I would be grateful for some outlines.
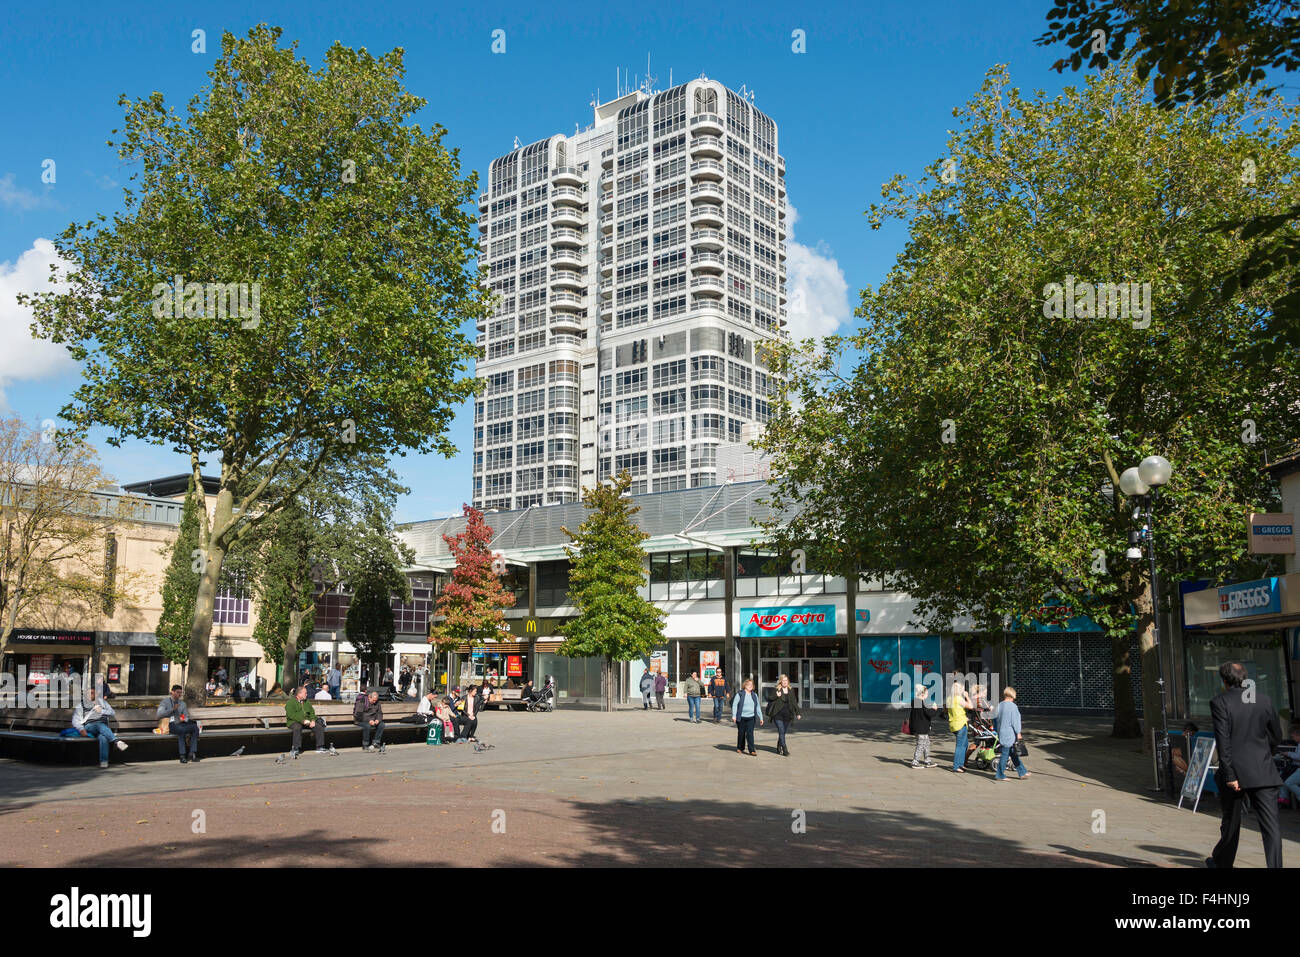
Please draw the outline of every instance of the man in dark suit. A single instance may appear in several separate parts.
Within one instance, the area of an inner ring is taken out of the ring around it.
[[[1245,688],[1246,672],[1240,662],[1221,665],[1220,672],[1225,688],[1210,704],[1219,763],[1216,776],[1222,811],[1221,838],[1207,862],[1209,867],[1231,868],[1236,856],[1244,800],[1250,800],[1262,834],[1267,867],[1282,868],[1282,850],[1277,804],[1281,778],[1270,756],[1282,737],[1279,718],[1269,698],[1251,686]]]

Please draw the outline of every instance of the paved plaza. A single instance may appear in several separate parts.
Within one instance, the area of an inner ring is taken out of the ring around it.
[[[778,757],[770,724],[758,732],[759,757],[736,754],[733,724],[705,722],[689,724],[683,702],[672,701],[667,712],[560,710],[552,714],[486,713],[479,734],[493,749],[476,754],[467,746],[394,745],[382,756],[347,750],[335,758],[312,753],[278,766],[274,756],[223,757],[208,749],[200,765],[160,762],[113,764],[108,771],[0,761],[0,866],[320,866],[453,864],[592,865],[858,865],[1201,866],[1218,836],[1217,803],[1209,796],[1197,814],[1175,808],[1152,793],[1151,760],[1136,743],[1110,740],[1108,720],[1026,716],[1029,778],[994,784],[991,772],[950,773],[952,736],[933,735],[939,769],[911,770],[912,739],[898,734],[899,716],[882,713],[813,714],[804,718],[789,739],[791,757]],[[1286,861],[1300,864],[1300,813],[1282,812]],[[1257,828],[1245,825],[1238,867],[1264,866]]]

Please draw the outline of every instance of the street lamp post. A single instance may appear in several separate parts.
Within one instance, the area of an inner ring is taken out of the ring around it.
[[[1173,777],[1172,752],[1168,734],[1165,665],[1161,634],[1154,520],[1154,505],[1160,490],[1171,479],[1172,469],[1167,459],[1155,455],[1144,458],[1138,467],[1126,469],[1120,476],[1120,491],[1139,502],[1133,513],[1134,519],[1142,518],[1142,529],[1129,532],[1130,546],[1125,555],[1130,561],[1137,562],[1143,557],[1144,544],[1149,566],[1149,583],[1153,623],[1153,643],[1155,647],[1158,670],[1157,682],[1160,693],[1160,706],[1165,749],[1165,790],[1171,797],[1173,792]]]

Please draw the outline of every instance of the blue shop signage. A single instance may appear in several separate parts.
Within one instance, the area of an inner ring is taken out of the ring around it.
[[[740,608],[740,637],[745,638],[780,638],[800,636],[813,637],[832,637],[837,634],[835,605],[805,605],[807,606]]]
[[[1277,577],[1265,579],[1226,585],[1218,588],[1220,619],[1231,619],[1281,613],[1281,596]]]

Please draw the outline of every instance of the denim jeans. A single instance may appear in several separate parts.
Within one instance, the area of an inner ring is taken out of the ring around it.
[[[1019,777],[1023,778],[1028,772],[1019,755],[1016,742],[1013,742],[1009,745],[1003,745],[1000,750],[995,776],[998,780],[1005,778],[1006,766],[1009,758],[1016,769]]]
[[[720,696],[713,696],[713,716],[715,720],[720,720],[723,712],[723,698]]]
[[[701,701],[701,696],[687,696],[688,708],[688,718],[694,721],[698,721],[700,717]]]
[[[756,717],[752,716],[747,718],[738,718],[736,722],[737,728],[737,748],[752,751],[756,750],[754,743],[754,731],[757,721]]]
[[[187,741],[188,743],[188,755],[196,754],[198,741],[200,732],[197,723],[192,720],[188,722],[171,722],[170,727],[171,732],[177,737],[180,757],[185,757],[187,753]]]
[[[953,766],[954,770],[959,769],[963,767],[966,759],[969,725],[964,725],[955,732],[955,752]]]
[[[335,700],[341,700],[340,685],[329,685],[328,689],[332,699]]]
[[[88,735],[98,738],[99,759],[100,763],[106,762],[108,758],[110,745],[116,741],[116,737],[106,722],[96,721],[84,724],[84,729]]]
[[[370,746],[372,733],[373,735],[373,743],[377,748],[382,742],[382,735],[386,724],[382,721],[372,727],[368,721],[361,724],[362,747]]]
[[[652,701],[652,697],[653,691],[647,690],[642,692],[643,696],[643,710],[647,710],[651,707]]]
[[[1281,796],[1290,798],[1294,804],[1300,800],[1300,768],[1286,778],[1281,788]]]
[[[784,749],[786,745],[786,735],[787,731],[790,727],[790,722],[783,719],[774,719],[773,722],[778,734],[778,749]]]

